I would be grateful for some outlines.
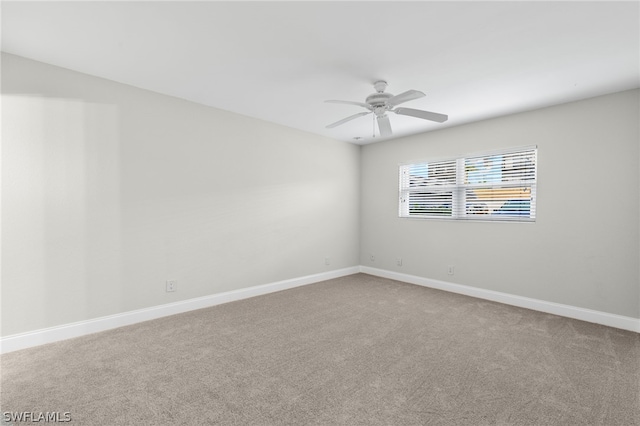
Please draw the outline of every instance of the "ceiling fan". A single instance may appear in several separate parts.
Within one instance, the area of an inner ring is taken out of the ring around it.
[[[448,117],[447,115],[422,110],[407,108],[395,108],[399,105],[408,101],[424,97],[425,93],[415,90],[409,90],[395,96],[384,91],[388,84],[384,81],[376,81],[373,86],[376,92],[368,96],[364,102],[357,102],[337,100],[327,100],[326,103],[335,103],[355,105],[366,108],[368,111],[358,113],[326,126],[326,128],[333,128],[359,117],[374,113],[377,120],[381,136],[390,136],[392,132],[391,126],[387,112],[393,112],[397,114],[415,117],[440,123],[447,121]]]

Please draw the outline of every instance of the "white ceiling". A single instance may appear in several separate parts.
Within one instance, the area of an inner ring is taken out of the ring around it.
[[[360,118],[333,129],[326,129],[325,125],[364,110],[357,106],[324,103],[328,98],[362,102],[373,91],[372,82],[384,78],[389,84],[387,91],[396,94],[412,89],[423,91],[427,96],[401,106],[449,114],[449,121],[442,124],[391,114],[394,137],[430,131],[469,122],[628,89],[640,87],[640,2],[212,2],[2,2],[2,51],[26,57],[344,141],[363,143],[384,140],[378,136],[372,140],[372,115]]]

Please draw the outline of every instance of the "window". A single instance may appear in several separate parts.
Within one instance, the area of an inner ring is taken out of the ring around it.
[[[463,158],[400,165],[399,216],[404,217],[461,219],[473,219],[497,221],[534,221],[536,216],[536,181],[537,147],[474,155]]]

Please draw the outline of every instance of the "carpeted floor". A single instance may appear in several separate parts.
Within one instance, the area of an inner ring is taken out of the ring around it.
[[[615,329],[362,274],[337,279],[8,354],[1,356],[1,412],[69,412],[72,425],[493,425],[640,425],[640,334]]]

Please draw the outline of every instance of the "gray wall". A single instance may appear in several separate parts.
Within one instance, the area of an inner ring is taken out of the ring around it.
[[[491,290],[632,317],[640,318],[639,269],[640,142],[639,123],[639,90],[634,90],[470,124],[363,147],[361,162],[361,206],[360,261],[362,265]],[[533,223],[508,223],[407,219],[398,218],[398,164],[408,161],[461,155],[527,145],[538,145],[538,178],[537,221]],[[455,265],[454,276],[447,275],[447,265]],[[403,266],[396,266],[396,257],[403,257]],[[375,254],[375,261],[370,261],[370,254]]]
[[[362,264],[368,266],[633,317],[640,317],[639,273],[640,211],[639,90],[625,92],[362,147],[330,140],[310,134],[13,56],[2,54],[2,336],[9,335]],[[487,223],[397,218],[398,162],[452,156],[525,145],[539,146],[538,218],[535,223]],[[165,280],[178,279],[178,292],[165,293]],[[453,277],[446,274],[447,265],[456,265]],[[581,213],[574,206],[587,199]],[[395,257],[403,257],[403,266],[397,267]]]
[[[359,178],[359,147],[234,114],[13,56],[2,54],[2,336],[104,316],[201,296],[358,265]],[[178,279],[178,292],[165,293],[165,280]],[[326,267],[324,257],[329,256],[332,263]]]

